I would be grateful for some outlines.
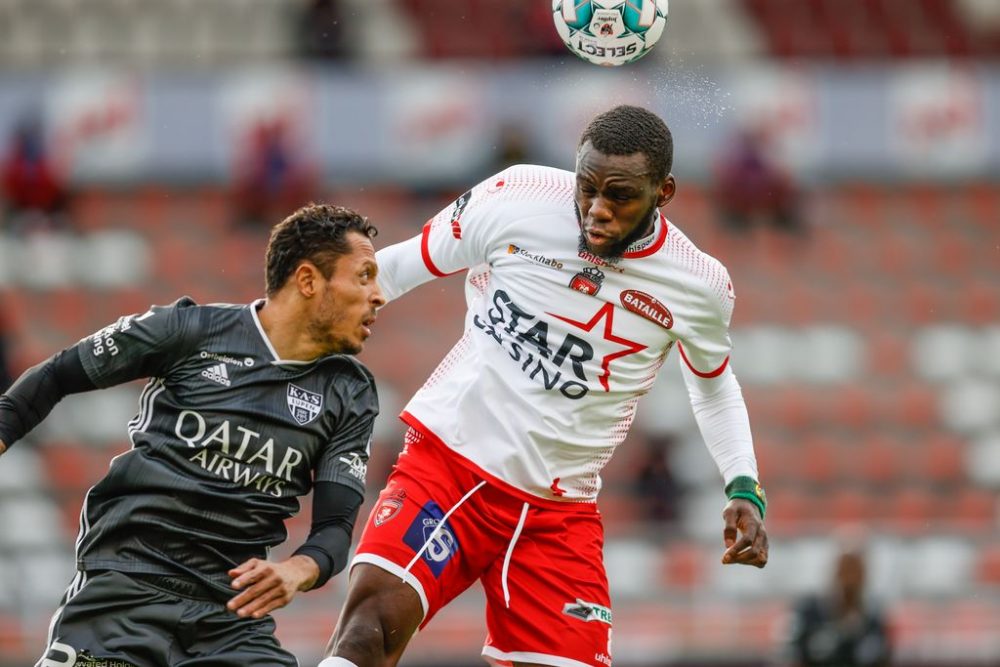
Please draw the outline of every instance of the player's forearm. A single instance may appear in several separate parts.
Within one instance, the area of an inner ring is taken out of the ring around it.
[[[0,398],[0,440],[9,447],[37,426],[63,397],[70,394],[95,389],[94,385],[85,372],[76,347],[71,347],[54,355],[47,360],[27,370]]]
[[[320,587],[346,567],[354,524],[364,497],[352,488],[338,483],[323,481],[316,483],[313,494],[313,518],[309,538],[293,553],[311,558],[318,566],[317,576],[311,584],[312,589]]]
[[[386,300],[390,301],[437,276],[428,269],[423,258],[422,237],[418,236],[405,241],[385,248],[375,254],[379,269],[378,282]]]
[[[728,369],[709,383],[685,371],[685,377],[694,414],[702,436],[726,484],[739,476],[747,476],[759,480],[747,408],[739,385],[732,370]]]

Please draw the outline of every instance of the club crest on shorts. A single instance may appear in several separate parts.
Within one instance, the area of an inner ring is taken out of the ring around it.
[[[323,404],[323,398],[321,394],[316,393],[305,390],[293,384],[289,383],[286,396],[287,404],[292,416],[299,425],[305,425],[314,420],[321,412]]]
[[[570,289],[590,295],[595,295],[601,288],[605,275],[600,269],[594,266],[584,267],[582,271],[574,275],[569,284]]]
[[[393,519],[399,512],[402,509],[406,494],[405,490],[400,490],[399,492],[391,495],[381,500],[375,511],[373,522],[376,527],[383,525]]]

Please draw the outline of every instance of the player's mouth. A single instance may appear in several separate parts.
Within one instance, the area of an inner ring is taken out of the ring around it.
[[[361,321],[363,331],[366,338],[372,335],[371,328],[376,320],[376,316],[373,315]]]
[[[613,237],[607,234],[590,229],[585,229],[584,235],[588,243],[593,246],[605,246],[613,243],[614,241]]]

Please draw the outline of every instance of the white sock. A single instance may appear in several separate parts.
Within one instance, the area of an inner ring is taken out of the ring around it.
[[[338,657],[328,657],[319,663],[318,667],[358,667],[356,664],[346,659]]]

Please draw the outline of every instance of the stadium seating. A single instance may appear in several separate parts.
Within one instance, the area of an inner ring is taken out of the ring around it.
[[[996,198],[979,188],[940,188],[933,196],[940,211],[948,211],[949,235],[962,237],[945,251],[931,222],[908,235],[897,257],[888,230],[894,215],[932,197],[925,191],[846,186],[825,193],[839,220],[788,246],[771,231],[756,232],[746,243],[734,244],[716,227],[706,191],[688,183],[669,213],[703,249],[727,257],[739,299],[734,319],[734,363],[750,408],[761,472],[772,503],[768,520],[776,560],[760,579],[719,570],[719,480],[688,411],[675,360],[640,409],[635,432],[606,470],[604,511],[608,522],[608,566],[616,591],[623,647],[671,643],[705,651],[724,632],[744,631],[745,618],[723,612],[717,602],[735,595],[771,612],[756,630],[780,633],[784,599],[825,585],[826,565],[836,546],[830,532],[852,524],[872,537],[876,568],[887,573],[879,583],[909,655],[932,651],[919,633],[949,614],[947,632],[978,647],[984,640],[981,620],[960,599],[976,590],[998,590],[997,519],[1000,377],[997,320],[979,317],[977,308],[950,307],[949,284],[978,286],[983,302],[993,302],[990,287],[1000,283],[1000,268],[979,239],[989,231]],[[252,230],[233,230],[224,192],[200,190],[83,193],[74,206],[81,234],[59,242],[100,262],[110,248],[125,248],[142,258],[104,276],[30,284],[7,273],[5,298],[14,312],[14,360],[19,370],[117,317],[187,293],[204,302],[249,300],[261,293],[260,236]],[[113,455],[127,448],[123,427],[136,409],[137,385],[131,385],[65,400],[25,447],[18,446],[0,465],[0,560],[19,573],[2,587],[0,615],[18,620],[0,630],[0,650],[29,652],[64,582],[41,581],[43,565],[68,576],[80,502]],[[398,448],[402,429],[391,417],[457,337],[464,302],[459,278],[442,281],[385,310],[364,358],[381,380],[390,404],[380,428],[373,468],[384,474]],[[644,524],[635,485],[642,436],[667,433],[676,444],[667,453],[680,486],[678,523]],[[430,205],[396,190],[372,188],[363,193],[331,193],[382,220],[381,244],[414,234]],[[423,637],[415,655],[458,655],[479,641],[474,597]],[[282,631],[294,647],[321,644],[330,628],[329,598],[282,611]],[[294,542],[308,532],[308,511],[289,523]],[[446,336],[426,322],[428,311],[452,328]],[[996,595],[979,600],[988,612],[1000,613]],[[132,231],[121,237],[124,220],[136,221]],[[675,621],[665,638],[652,632]],[[334,583],[332,596],[343,595],[342,583]],[[676,601],[698,599],[691,609]]]

